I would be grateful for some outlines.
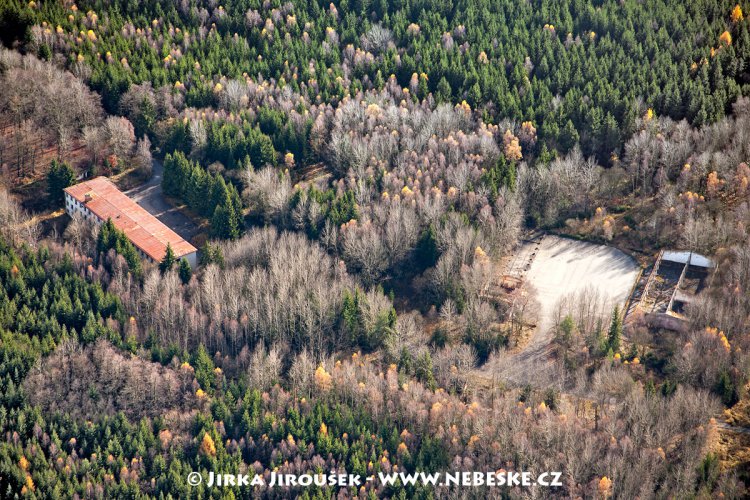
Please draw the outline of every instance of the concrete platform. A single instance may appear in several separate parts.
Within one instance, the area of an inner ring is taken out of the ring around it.
[[[555,323],[555,309],[561,300],[589,289],[596,290],[606,301],[610,310],[616,304],[624,305],[639,273],[640,267],[634,259],[616,248],[549,235],[545,235],[541,240],[528,243],[518,251],[520,255],[534,255],[524,273],[524,283],[530,285],[529,289],[534,290],[540,306],[537,327],[528,343],[518,352],[505,351],[492,356],[489,362],[480,369],[481,376],[507,381],[513,384],[553,385],[561,382],[559,368],[555,366],[551,347]]]

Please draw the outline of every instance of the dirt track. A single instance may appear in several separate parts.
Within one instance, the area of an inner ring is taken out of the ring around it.
[[[638,274],[639,266],[631,257],[612,247],[546,235],[540,241],[528,243],[519,250],[520,254],[529,256],[530,263],[523,273],[525,282],[533,286],[540,305],[539,318],[536,329],[530,340],[520,351],[503,354],[483,367],[481,375],[486,376],[494,374],[498,379],[517,384],[524,384],[530,381],[554,380],[560,375],[553,372],[554,366],[551,357],[555,307],[561,299],[589,288],[598,289],[607,299],[611,306],[624,303]]]

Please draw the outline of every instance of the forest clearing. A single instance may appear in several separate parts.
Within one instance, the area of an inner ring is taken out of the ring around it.
[[[12,498],[514,498],[747,498],[750,479],[750,113],[750,22],[737,0],[596,0],[413,0],[405,1],[273,0],[2,0],[0,8],[0,496]],[[562,483],[471,488],[417,481],[379,482],[379,474],[466,474],[486,472],[535,475],[559,471]],[[268,479],[273,474],[308,475],[323,470],[370,479],[359,486],[206,484],[209,472]]]
[[[497,356],[482,367],[481,373],[491,374],[495,379],[521,385],[533,382],[540,385],[554,384],[557,374],[555,370],[553,342],[556,330],[562,320],[563,312],[575,308],[574,302],[583,296],[592,297],[596,304],[586,304],[609,312],[617,305],[623,309],[633,289],[641,268],[634,259],[616,248],[545,234],[530,242],[523,243],[511,265],[516,263],[516,258],[525,263],[519,287],[528,289],[527,293],[533,295],[539,307],[534,332],[525,343]],[[505,275],[512,275],[518,270],[511,268]]]

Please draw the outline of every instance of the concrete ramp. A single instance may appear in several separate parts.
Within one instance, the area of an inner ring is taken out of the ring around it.
[[[560,374],[555,373],[551,350],[555,317],[555,309],[560,300],[588,289],[596,289],[607,301],[611,309],[616,304],[624,305],[639,275],[640,267],[634,259],[616,248],[549,235],[545,235],[541,240],[527,243],[518,251],[523,255],[534,255],[524,275],[524,286],[530,284],[540,305],[539,318],[536,329],[528,342],[520,351],[500,353],[481,370],[484,376],[493,374],[495,378],[518,384],[524,384],[531,381],[555,380]]]

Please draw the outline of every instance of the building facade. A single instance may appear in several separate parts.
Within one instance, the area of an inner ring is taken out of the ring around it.
[[[167,245],[170,245],[177,259],[185,258],[193,268],[197,265],[197,249],[123,193],[105,177],[99,177],[65,188],[65,210],[71,217],[78,214],[86,220],[99,224],[110,218],[116,228],[124,233],[133,244],[143,259],[155,263],[160,262],[166,253]]]

